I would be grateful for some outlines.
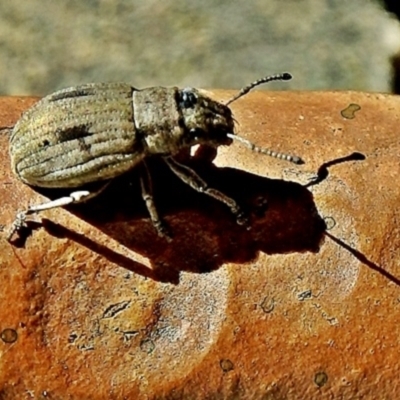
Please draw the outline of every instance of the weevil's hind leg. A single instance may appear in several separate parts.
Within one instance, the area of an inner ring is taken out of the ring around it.
[[[27,216],[47,210],[51,209],[65,206],[71,204],[77,203],[84,202],[98,195],[109,185],[111,181],[109,181],[99,189],[93,192],[91,192],[84,190],[76,191],[67,196],[40,204],[31,206],[26,210],[17,213],[16,217],[11,226],[8,232],[6,239],[10,241],[15,233],[18,233],[21,229],[26,228],[26,220]]]
[[[145,162],[143,160],[142,165],[142,169],[140,179],[142,197],[144,201],[149,214],[153,225],[157,232],[160,237],[164,237],[169,241],[171,240],[171,236],[164,222],[160,218],[156,207],[154,201],[151,176],[149,172],[148,168]]]
[[[184,182],[190,186],[197,191],[206,194],[211,197],[223,203],[229,207],[231,211],[236,217],[237,223],[240,225],[248,225],[248,220],[243,212],[235,200],[229,197],[223,193],[213,188],[209,188],[207,184],[195,171],[188,167],[178,162],[170,156],[168,156],[163,158],[171,170]]]

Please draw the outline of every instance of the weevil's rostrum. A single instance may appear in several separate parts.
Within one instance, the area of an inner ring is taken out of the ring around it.
[[[261,148],[234,134],[234,123],[229,104],[241,97],[260,84],[276,80],[291,80],[290,74],[284,73],[263,78],[248,85],[224,104],[214,101],[195,89],[189,88],[181,89],[177,88],[154,87],[138,90],[125,83],[101,83],[87,84],[58,91],[44,98],[23,114],[10,135],[10,152],[12,168],[17,177],[30,186],[57,188],[80,188],[69,196],[31,207],[18,214],[9,233],[8,238],[24,226],[26,216],[40,211],[86,200],[98,195],[81,189],[90,182],[105,181],[104,188],[110,180],[130,170],[139,164],[143,163],[145,172],[141,177],[142,195],[154,225],[161,236],[167,236],[153,200],[150,178],[144,160],[150,156],[161,156],[168,166],[178,177],[198,191],[206,194],[226,204],[237,218],[238,223],[245,223],[245,217],[235,200],[208,186],[194,171],[176,161],[173,157],[182,149],[198,144],[205,144],[213,146],[228,145],[237,140],[255,151],[297,163],[301,162],[300,158]]]

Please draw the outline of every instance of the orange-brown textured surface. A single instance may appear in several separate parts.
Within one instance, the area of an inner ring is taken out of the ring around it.
[[[156,236],[140,198],[136,171],[113,182],[103,194],[83,205],[44,212],[31,226],[34,232],[24,240],[15,239],[15,248],[1,238],[0,269],[0,399],[252,399],[377,398],[396,399],[400,390],[400,290],[399,151],[400,98],[392,96],[349,92],[337,93],[255,92],[231,105],[238,123],[237,132],[259,144],[299,155],[307,162],[301,167],[251,152],[237,144],[220,149],[212,165],[213,152],[199,150],[190,164],[212,185],[238,199],[251,214],[251,230],[238,226],[224,206],[193,192],[155,160],[151,165],[156,200],[175,237],[171,244]],[[17,180],[10,171],[6,132],[0,135],[1,168],[0,173],[1,225],[11,223],[17,210],[46,198]],[[33,99],[1,98],[0,103],[0,126],[12,125]],[[228,92],[213,92],[214,97],[228,98]],[[61,193],[48,190],[45,195],[54,199]]]

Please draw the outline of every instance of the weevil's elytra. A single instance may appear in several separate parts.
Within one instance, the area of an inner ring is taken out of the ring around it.
[[[145,163],[146,157],[155,156],[162,157],[170,168],[178,177],[198,191],[206,194],[226,204],[236,216],[238,223],[246,222],[243,213],[235,200],[208,186],[193,170],[177,162],[174,157],[180,150],[199,144],[205,144],[213,146],[230,145],[233,140],[238,140],[255,151],[297,163],[301,162],[300,158],[261,148],[234,134],[234,123],[229,104],[244,95],[257,85],[274,80],[286,80],[292,77],[288,74],[281,74],[260,79],[245,87],[224,105],[205,96],[195,89],[189,88],[182,89],[176,88],[152,87],[140,90],[123,83],[95,83],[64,89],[47,96],[24,113],[13,129],[10,138],[10,151],[12,168],[17,177],[30,186],[53,188],[81,188],[92,182],[104,181],[106,187],[110,180],[141,164],[145,166],[141,184],[143,196],[153,223],[160,235],[165,236],[167,231],[158,215],[152,195],[150,178]],[[97,195],[84,190],[78,190],[63,198],[29,208],[19,213],[9,233],[8,239],[24,225],[27,215],[48,209],[86,200]]]
[[[71,90],[63,90],[44,98],[24,114],[15,126],[10,139],[10,151],[13,170],[20,179],[30,185],[42,187],[78,187],[93,181],[110,179],[135,166],[143,157],[143,150],[138,139],[133,120],[132,93],[134,89],[128,85],[120,84],[87,85]]]

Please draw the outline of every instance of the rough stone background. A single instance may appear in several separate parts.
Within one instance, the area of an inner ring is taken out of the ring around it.
[[[391,67],[390,58],[400,47],[400,30],[398,21],[383,9],[381,0],[256,0],[243,2],[239,0],[219,1],[203,0],[71,0],[62,2],[49,0],[15,0],[0,2],[0,94],[24,94],[43,95],[63,87],[91,81],[127,81],[138,87],[153,85],[172,85],[231,88],[239,87],[262,75],[286,70],[292,72],[295,78],[291,83],[273,84],[270,88],[301,89],[347,89],[381,91],[390,91]]]

